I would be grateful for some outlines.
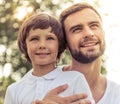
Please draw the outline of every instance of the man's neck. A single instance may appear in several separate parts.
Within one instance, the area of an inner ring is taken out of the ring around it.
[[[99,58],[94,61],[90,63],[86,64],[81,63],[73,59],[72,58],[72,63],[69,68],[72,70],[75,70],[80,72],[83,73],[87,80],[89,84],[89,86],[90,86],[94,85],[92,84],[96,82],[100,75],[101,65],[101,59]]]
[[[98,58],[98,59],[91,63],[87,64],[83,64],[76,61],[77,60],[72,59],[72,63],[70,67],[69,65],[69,70],[75,70],[80,72],[83,73],[86,78],[86,79],[88,82],[90,88],[92,92],[94,98],[97,103],[100,99],[101,99],[105,92],[106,88],[106,78],[102,76],[100,72],[101,70],[101,58]]]

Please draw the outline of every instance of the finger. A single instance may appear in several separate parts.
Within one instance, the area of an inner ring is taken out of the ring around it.
[[[69,100],[67,101],[71,103],[74,102],[87,98],[87,94],[83,93],[81,94],[76,94],[71,96],[65,97],[63,98],[67,100]]]
[[[33,102],[30,104],[35,104],[35,102]]]
[[[53,89],[48,93],[51,94],[55,94],[56,95],[62,92],[68,88],[68,85],[66,84],[59,86]]]
[[[38,100],[35,101],[30,104],[43,104],[42,101]]]
[[[81,100],[77,101],[70,104],[92,104],[90,100],[82,100],[80,101]]]
[[[46,99],[45,101],[44,99],[42,104],[60,104],[53,101]]]

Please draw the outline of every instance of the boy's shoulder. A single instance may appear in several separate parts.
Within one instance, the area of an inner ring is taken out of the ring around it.
[[[24,78],[22,78],[19,80],[15,82],[8,86],[8,89],[15,89],[13,90],[18,89],[21,87],[24,87],[25,83],[27,82],[31,72],[31,69],[30,71],[26,73],[23,77]]]

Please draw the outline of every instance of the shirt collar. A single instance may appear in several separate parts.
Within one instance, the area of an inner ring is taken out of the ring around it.
[[[56,78],[62,71],[62,68],[58,67],[55,68],[57,69],[55,69],[49,73],[41,77],[47,80],[52,80]]]
[[[63,72],[62,69],[64,67],[61,66],[57,66],[59,67],[55,67],[57,68],[47,74],[41,77],[35,76],[32,74],[33,69],[31,70],[27,73],[25,75],[22,79],[25,80],[30,83],[33,83],[37,80],[42,80],[40,79],[44,80],[42,79],[47,80],[54,80],[58,75],[59,77],[59,74]]]

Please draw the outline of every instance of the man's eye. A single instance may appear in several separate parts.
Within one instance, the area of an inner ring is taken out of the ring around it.
[[[75,28],[71,31],[74,32],[79,32],[83,29],[81,28]]]
[[[100,27],[97,25],[99,24],[93,24],[89,27],[94,28]]]

